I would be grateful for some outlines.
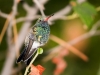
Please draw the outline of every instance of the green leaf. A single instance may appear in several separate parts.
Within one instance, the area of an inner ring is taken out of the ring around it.
[[[76,6],[73,6],[74,11],[78,14],[82,21],[83,21],[89,28],[94,19],[94,17],[97,13],[96,10],[93,5],[92,5],[87,2],[85,2],[81,4],[80,5],[76,3]]]
[[[94,6],[87,2],[84,2],[84,4],[83,2],[81,6],[86,9],[84,10],[88,12],[87,13],[91,15],[92,16],[96,15],[97,13],[97,12]]]
[[[42,54],[43,53],[43,49],[42,48],[38,48],[38,54]]]

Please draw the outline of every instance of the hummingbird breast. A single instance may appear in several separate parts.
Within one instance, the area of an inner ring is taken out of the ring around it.
[[[50,28],[47,22],[42,22],[38,24],[39,25],[34,26],[36,32],[35,35],[37,41],[41,43],[42,46],[43,44],[44,46],[45,42],[46,44],[49,38],[50,32]]]

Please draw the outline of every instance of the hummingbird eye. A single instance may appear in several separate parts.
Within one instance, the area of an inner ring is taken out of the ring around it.
[[[38,20],[41,22],[43,20]]]

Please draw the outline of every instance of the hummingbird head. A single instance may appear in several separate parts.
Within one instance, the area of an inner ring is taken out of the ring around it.
[[[50,28],[47,22],[50,17],[54,15],[51,15],[47,17],[46,18],[42,17],[41,16],[33,27],[32,30],[33,30],[33,34],[34,34],[37,41],[41,42],[41,44],[42,44],[46,43],[49,37],[50,32]]]
[[[39,23],[40,22],[47,22],[51,16],[55,15],[53,14],[45,18],[44,17],[40,17],[37,22]]]

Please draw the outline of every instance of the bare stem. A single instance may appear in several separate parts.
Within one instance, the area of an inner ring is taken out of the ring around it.
[[[43,17],[44,16],[45,18],[45,15],[43,11],[44,10],[44,6],[37,0],[33,0],[34,3],[35,1],[35,3],[39,9]]]
[[[0,44],[1,44],[3,37],[6,31],[8,26],[9,20],[7,19],[2,30],[0,37]]]
[[[30,63],[26,68],[24,75],[27,75],[29,69],[32,64],[35,60],[39,54],[38,55],[38,50],[36,54]]]

